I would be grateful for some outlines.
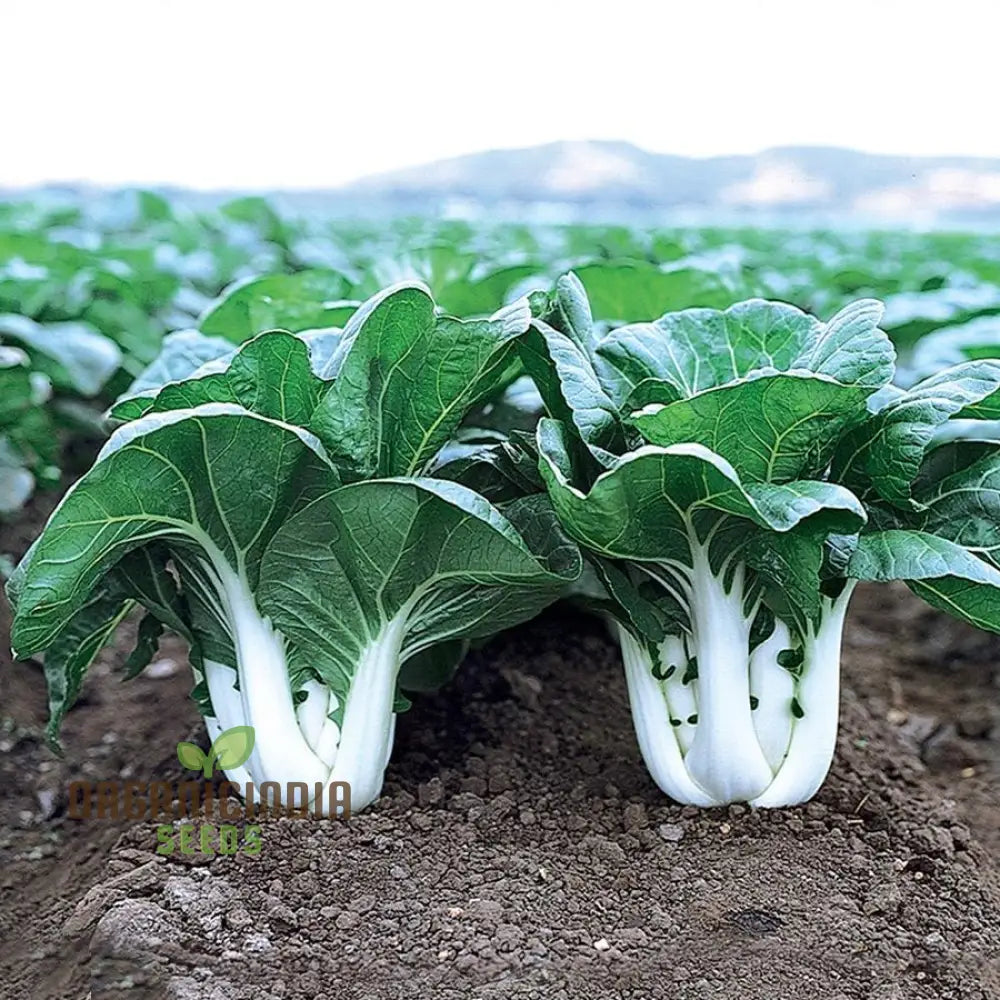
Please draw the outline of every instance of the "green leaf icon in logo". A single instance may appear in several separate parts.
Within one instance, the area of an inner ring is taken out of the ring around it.
[[[240,766],[248,760],[252,753],[255,742],[255,732],[252,726],[236,726],[221,733],[214,742],[209,752],[209,757],[214,759],[218,766],[224,770],[230,770]]]
[[[193,770],[201,770],[205,763],[206,759],[202,750],[195,744],[188,742],[180,742],[177,746],[177,755],[181,765],[185,768]]]
[[[225,771],[239,767],[248,760],[253,750],[255,741],[255,732],[252,726],[236,726],[223,732],[216,738],[207,754],[194,744],[187,742],[180,742],[177,747],[178,758],[183,767],[193,770],[201,770],[206,778],[211,778],[216,765]]]

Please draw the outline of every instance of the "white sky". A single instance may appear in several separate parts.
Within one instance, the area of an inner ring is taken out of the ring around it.
[[[481,149],[585,138],[624,139],[655,151],[697,155],[752,151],[780,144],[825,144],[910,154],[1000,155],[1000,2],[996,0],[515,0],[410,0],[401,3],[326,0],[0,0],[0,186],[67,180],[238,188],[328,186],[373,173]]]

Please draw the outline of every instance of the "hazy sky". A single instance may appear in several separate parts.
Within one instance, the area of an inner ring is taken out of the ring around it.
[[[284,187],[333,185],[362,175],[486,148],[531,145],[561,138],[626,139],[651,150],[699,155],[754,151],[778,144],[830,144],[909,154],[1000,154],[997,0],[618,0],[603,2],[548,0],[366,2],[343,0],[0,0],[0,185],[83,179],[107,183],[171,183],[200,187]]]

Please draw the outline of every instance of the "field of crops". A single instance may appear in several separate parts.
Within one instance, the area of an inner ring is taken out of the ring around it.
[[[286,217],[255,196],[199,211],[149,192],[125,192],[95,200],[0,203],[0,668],[0,980],[22,997],[403,997],[954,998],[1000,997],[1000,710],[1000,241],[985,234],[480,225],[411,219],[385,224]],[[177,813],[182,782],[197,785],[198,815]],[[272,790],[300,816],[250,809]]]

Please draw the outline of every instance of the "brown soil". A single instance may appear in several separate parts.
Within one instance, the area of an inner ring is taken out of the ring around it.
[[[452,687],[401,717],[384,799],[351,821],[265,821],[260,858],[158,857],[152,825],[67,820],[63,790],[72,777],[178,778],[174,747],[197,724],[181,654],[168,645],[157,669],[124,686],[112,675],[117,653],[107,651],[65,727],[66,760],[59,763],[43,745],[44,695],[40,671],[28,664],[0,666],[0,851],[0,996],[38,998],[249,998],[667,998],[729,1000],[1000,998],[1000,880],[990,851],[1000,851],[996,666],[1000,642],[951,622],[896,588],[858,591],[846,639],[842,734],[834,772],[815,802],[803,808],[766,812],[685,809],[665,801],[645,774],[635,747],[617,655],[598,625],[561,610],[476,652]],[[0,551],[20,551],[33,531],[31,523],[0,536]]]
[[[192,731],[199,717],[187,694],[191,684],[184,651],[175,641],[164,644],[156,667],[130,684],[120,684],[114,673],[122,653],[108,649],[96,661],[77,706],[67,719],[61,736],[66,755],[60,759],[47,748],[44,737],[47,708],[44,679],[37,663],[11,661],[9,654],[9,608],[0,586],[0,997],[22,1000],[70,1000],[88,995],[86,964],[90,956],[85,942],[62,936],[61,927],[85,891],[103,878],[110,854],[123,830],[109,823],[76,824],[65,820],[66,790],[72,780],[165,776],[179,769],[175,753],[178,732]],[[19,522],[0,526],[0,553],[21,557],[59,498],[48,493],[37,498]]]

